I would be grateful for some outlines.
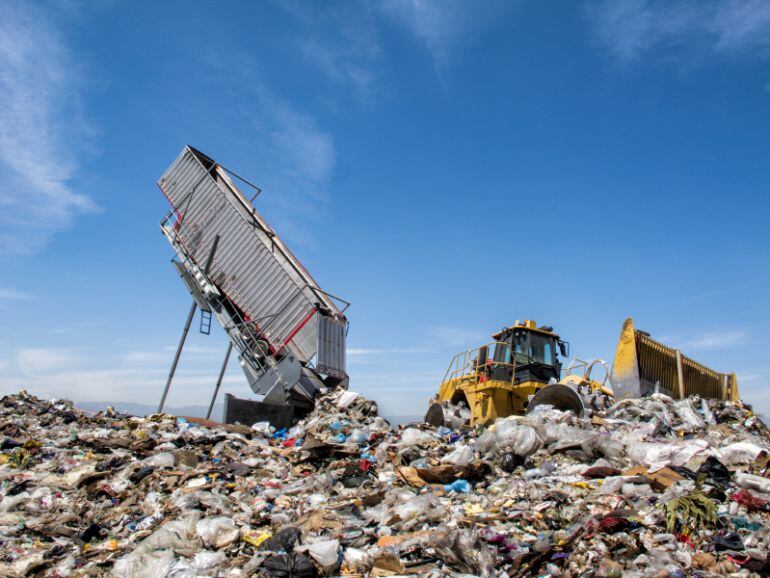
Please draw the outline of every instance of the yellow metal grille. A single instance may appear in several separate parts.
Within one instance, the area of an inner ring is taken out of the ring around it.
[[[651,384],[660,383],[661,391],[680,399],[682,391],[686,397],[695,394],[708,398],[732,399],[731,391],[735,385],[733,376],[715,371],[680,353],[675,349],[656,341],[644,332],[636,331],[635,336],[640,380]],[[681,359],[681,367],[682,387],[680,390],[680,380],[677,356]]]

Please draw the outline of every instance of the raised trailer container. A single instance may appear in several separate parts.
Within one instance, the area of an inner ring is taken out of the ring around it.
[[[161,222],[162,231],[176,252],[175,267],[201,310],[212,312],[231,339],[251,388],[258,397],[257,403],[272,404],[267,413],[274,415],[278,406],[307,408],[321,384],[346,386],[345,344],[348,322],[344,314],[348,303],[324,291],[236,185],[236,180],[245,181],[188,144],[157,182],[173,209]],[[246,419],[237,403],[228,397],[226,421],[237,414],[241,423]]]

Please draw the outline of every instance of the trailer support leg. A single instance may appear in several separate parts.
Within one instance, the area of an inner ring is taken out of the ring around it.
[[[193,302],[190,309],[183,331],[180,341],[177,348],[159,405],[157,412],[161,414],[179,361],[179,359],[183,348],[197,307],[197,303]]]
[[[233,346],[231,341],[230,341],[227,348],[223,363],[220,370],[219,374],[206,416],[206,419],[210,419],[211,414],[222,382],[232,350]]]
[[[161,413],[163,409],[176,369],[183,348],[198,304],[193,300],[183,331],[165,386],[158,408],[157,412]],[[220,235],[216,235],[212,243],[203,272],[208,274],[210,268],[220,239]]]

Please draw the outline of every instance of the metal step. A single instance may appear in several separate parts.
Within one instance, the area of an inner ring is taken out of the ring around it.
[[[207,335],[209,335],[211,330],[212,319],[212,315],[211,311],[207,311],[202,309],[200,319],[200,333]]]

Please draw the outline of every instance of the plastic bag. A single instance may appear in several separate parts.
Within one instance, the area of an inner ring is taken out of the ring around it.
[[[274,578],[314,578],[318,576],[318,572],[314,563],[308,556],[302,555],[280,554],[275,554],[265,559],[261,566],[266,571],[265,575]]]
[[[430,493],[417,496],[406,501],[396,506],[393,511],[401,520],[406,521],[417,519],[423,520],[437,518],[443,515],[444,509],[433,494]]]
[[[339,557],[340,544],[338,540],[335,539],[331,540],[321,541],[311,544],[308,548],[308,553],[318,564],[326,570],[332,568],[339,561]]]
[[[450,464],[458,466],[463,466],[468,465],[473,458],[473,450],[469,447],[465,445],[459,445],[456,449],[450,453],[442,457],[440,461],[443,464]]]
[[[255,423],[251,426],[251,430],[263,436],[268,436],[272,434],[274,430],[270,423],[265,421]]]
[[[366,572],[371,565],[371,560],[368,554],[363,550],[357,548],[349,547],[344,550],[344,562],[348,569],[362,574]]]
[[[369,436],[365,432],[360,429],[354,429],[349,434],[346,441],[350,443],[359,445],[368,443]]]
[[[458,479],[449,484],[444,485],[444,490],[449,493],[470,493],[471,487],[468,481],[462,479]]]
[[[638,443],[630,445],[627,449],[628,454],[633,462],[647,465],[650,471],[656,471],[668,465],[679,466],[685,465],[694,457],[700,454],[709,453],[713,451],[705,440],[699,439],[694,439],[672,444],[667,444],[662,440],[655,443]]]
[[[770,479],[754,475],[741,472],[735,472],[735,482],[741,487],[770,494]]]
[[[766,451],[766,449],[748,441],[741,441],[723,447],[719,450],[725,463],[729,465],[735,465],[753,463],[763,451]]]
[[[475,444],[475,449],[482,454],[486,454],[491,451],[495,449],[496,439],[494,431],[490,430],[486,430],[476,439]]]
[[[675,412],[685,424],[688,430],[690,431],[704,428],[706,424],[703,418],[695,409],[692,405],[689,399],[685,399],[674,402],[673,407]]]
[[[357,399],[362,396],[358,393],[350,391],[345,391],[340,397],[337,402],[337,407],[340,409],[346,409]]]
[[[515,417],[497,420],[494,425],[494,431],[496,442],[496,447],[498,450],[505,449],[509,450],[520,456],[526,456],[530,455],[539,449],[542,445],[542,440],[538,432],[534,426],[524,418]]]
[[[396,444],[397,446],[406,447],[428,443],[436,439],[432,434],[415,428],[409,428],[404,430],[399,441]]]
[[[201,519],[196,525],[196,533],[203,541],[206,546],[217,548],[222,548],[236,541],[239,537],[240,531],[231,518],[223,516]]]
[[[195,526],[200,517],[200,512],[195,511],[183,518],[166,522],[157,530],[141,542],[135,551],[141,553],[161,549],[169,549],[182,556],[193,556],[201,547],[201,543],[195,534]]]
[[[218,573],[216,569],[225,562],[226,558],[224,552],[203,551],[196,554],[192,561],[177,561],[168,573],[167,578],[197,578],[201,576],[215,575]]]
[[[148,467],[173,468],[175,464],[174,455],[170,452],[162,452],[150,456],[141,461],[143,466]]]
[[[150,552],[143,552],[135,551],[116,560],[112,570],[111,574],[117,578],[156,578],[159,576],[166,576],[169,572],[175,561],[175,557],[172,551],[168,550],[157,550]]]

